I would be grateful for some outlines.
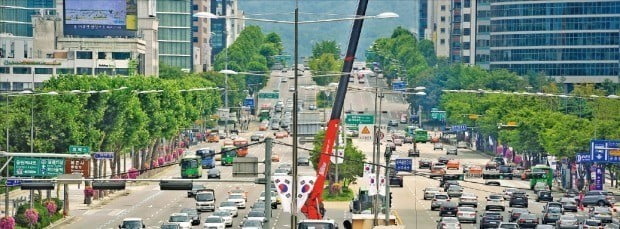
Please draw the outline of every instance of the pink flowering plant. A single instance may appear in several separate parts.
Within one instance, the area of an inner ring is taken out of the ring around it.
[[[16,224],[15,220],[13,217],[9,216],[7,217],[2,217],[0,220],[0,229],[14,229]]]
[[[92,197],[94,195],[94,191],[92,187],[88,186],[86,188],[85,186],[84,192],[85,196],[90,197]]]
[[[30,208],[26,210],[24,214],[30,226],[34,225],[38,222],[39,218],[39,214],[37,210],[33,208]]]
[[[56,213],[57,211],[57,207],[56,202],[52,200],[49,200],[44,203],[44,204],[49,214],[52,215]]]

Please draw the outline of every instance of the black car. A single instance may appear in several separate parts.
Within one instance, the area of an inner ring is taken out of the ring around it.
[[[450,159],[446,157],[439,157],[438,160],[438,162],[445,164],[446,164],[448,163]]]
[[[421,159],[419,162],[419,169],[423,169],[426,168],[430,169],[431,165],[432,165],[432,161],[428,159]]]
[[[306,157],[299,157],[298,160],[298,165],[301,166],[309,166],[310,164],[309,159]]]
[[[454,155],[458,155],[457,148],[447,148],[446,153],[446,155],[450,155],[450,154]]]
[[[456,217],[457,215],[458,207],[458,203],[454,202],[446,202],[442,204],[439,212],[439,216],[452,216]]]
[[[577,212],[578,206],[577,207],[577,202],[574,198],[568,197],[562,197],[559,202],[562,204],[564,210],[566,211]]]
[[[513,168],[510,166],[504,165],[500,165],[498,168],[499,172],[503,179],[505,179],[507,178],[511,180],[513,179]]]
[[[199,190],[203,190],[207,188],[203,185],[201,184],[197,184],[192,186],[192,190],[187,192],[187,197],[189,198],[194,197]]]
[[[255,134],[251,136],[250,139],[252,141],[259,141],[260,140],[260,136],[256,134]]]
[[[413,150],[415,149],[409,149],[408,152],[408,157],[420,157],[420,153],[419,149]]]
[[[518,206],[525,208],[528,208],[528,198],[526,194],[522,192],[516,192],[512,194],[509,203],[509,207]]]
[[[402,176],[398,176],[394,170],[390,170],[389,175],[389,184],[390,186],[394,186],[403,187],[403,178]]]
[[[536,202],[547,201],[549,202],[553,201],[553,196],[551,195],[551,191],[542,190],[537,193]]]
[[[221,174],[219,169],[215,168],[213,168],[208,170],[208,179],[219,179],[221,178]]]
[[[188,215],[192,220],[191,224],[194,225],[200,225],[201,221],[201,217],[200,215],[195,208],[183,208],[181,211],[181,213],[187,213]]]
[[[491,228],[498,228],[499,225],[502,221],[502,217],[498,215],[486,215],[482,217],[480,221],[480,229]]]

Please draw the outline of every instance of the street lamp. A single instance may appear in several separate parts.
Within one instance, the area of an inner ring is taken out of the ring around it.
[[[218,72],[225,75],[225,101],[224,108],[229,112],[228,115],[225,120],[225,132],[227,136],[228,134],[228,122],[230,114],[230,112],[228,106],[228,76],[229,74],[233,75],[237,75],[238,73],[235,71],[227,69],[225,69]]]

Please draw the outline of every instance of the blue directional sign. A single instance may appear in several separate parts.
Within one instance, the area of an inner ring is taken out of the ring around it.
[[[255,102],[253,98],[246,98],[243,102],[243,106],[247,106],[253,108],[254,108],[255,104]]]
[[[95,152],[93,155],[94,158],[98,160],[105,159],[113,159],[114,157],[114,152]]]
[[[393,82],[392,85],[394,91],[404,91],[407,85],[406,86],[406,82],[400,81],[396,82]]]
[[[15,186],[20,186],[22,182],[21,181],[21,180],[17,178],[12,177],[7,179],[6,186],[12,187]]]
[[[593,162],[616,163],[620,163],[620,156],[614,155],[609,152],[616,152],[620,151],[620,141],[606,140],[592,140],[590,143],[590,151],[591,161]]]
[[[604,174],[605,173],[604,170],[605,169],[603,166],[599,165],[596,169],[595,174],[596,172],[595,183],[595,190],[603,190]]]
[[[467,125],[456,125],[451,127],[451,131],[458,132],[462,132],[467,130]]]
[[[408,172],[412,171],[412,165],[413,163],[411,158],[406,158],[404,159],[396,159],[395,162],[395,170],[398,171],[404,171]]]
[[[576,154],[576,159],[577,163],[587,163],[591,162],[591,155],[588,153],[580,153]]]

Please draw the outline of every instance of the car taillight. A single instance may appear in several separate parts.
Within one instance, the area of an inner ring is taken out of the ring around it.
[[[519,222],[521,223],[525,223],[526,222],[525,219],[520,219]]]

